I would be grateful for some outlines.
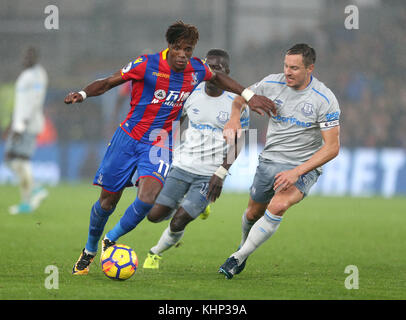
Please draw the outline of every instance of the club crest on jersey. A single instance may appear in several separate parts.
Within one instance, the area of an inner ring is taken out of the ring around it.
[[[161,100],[165,99],[166,95],[166,94],[165,90],[161,89],[159,89],[154,92],[154,96],[156,99]]]
[[[224,124],[229,120],[229,113],[224,111],[220,111],[216,119],[221,123]]]
[[[311,116],[313,113],[313,104],[305,102],[302,102],[298,105],[303,115],[307,117]]]
[[[191,74],[193,79],[191,82],[191,85],[196,86],[194,85],[198,84],[198,80],[197,73],[194,72]]]

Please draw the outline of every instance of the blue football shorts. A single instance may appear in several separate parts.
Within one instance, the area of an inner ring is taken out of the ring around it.
[[[259,156],[259,161],[251,188],[250,189],[250,195],[253,200],[259,203],[267,203],[271,200],[275,193],[273,187],[275,180],[275,175],[280,172],[292,169],[297,165],[277,163]],[[313,170],[299,177],[298,181],[295,183],[295,187],[302,193],[304,197],[309,193],[310,189],[316,182],[320,174],[315,170]]]
[[[134,185],[132,179],[134,174],[138,174],[137,183],[140,178],[147,177],[152,177],[159,181],[163,186],[172,161],[172,151],[168,149],[144,143],[134,139],[119,127],[115,132],[110,143],[108,144],[106,152],[102,161],[96,173],[93,184],[101,186],[104,190],[114,193],[120,191],[126,187],[130,187]]]
[[[211,176],[206,176],[194,174],[176,167],[172,167],[167,178],[164,186],[155,202],[158,204],[164,205],[173,209],[178,207],[179,205],[194,219],[200,215],[205,209],[209,203],[206,197],[207,197],[208,188]]]

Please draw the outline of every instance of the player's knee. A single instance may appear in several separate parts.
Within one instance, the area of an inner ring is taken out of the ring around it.
[[[156,192],[154,190],[150,190],[150,192],[140,191],[139,191],[137,196],[139,200],[140,200],[145,203],[152,204],[154,203],[160,191]]]
[[[163,219],[158,215],[157,214],[154,210],[154,209],[153,207],[149,213],[148,213],[147,217],[148,221],[149,221],[153,223],[157,223],[162,221]]]
[[[255,222],[256,221],[263,216],[264,213],[266,208],[266,205],[260,206],[251,206],[250,204],[246,210],[246,211],[245,215],[247,220],[251,222]]]
[[[116,206],[119,200],[119,197],[115,196],[112,193],[112,195],[105,197],[101,196],[99,200],[101,208],[105,211],[109,211],[113,210]]]
[[[288,210],[290,206],[289,202],[285,201],[272,201],[268,208],[269,210],[272,214],[281,216],[282,215]]]
[[[188,222],[183,219],[181,218],[183,217],[175,217],[177,216],[173,217],[170,223],[170,230],[173,232],[178,232],[184,230]]]

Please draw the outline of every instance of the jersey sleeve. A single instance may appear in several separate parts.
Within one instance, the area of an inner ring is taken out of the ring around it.
[[[21,75],[17,81],[15,95],[15,102],[11,127],[13,131],[20,133],[24,132],[26,130],[28,119],[33,111],[34,105],[33,101],[35,101],[34,92],[33,86],[34,86],[33,78],[28,74],[30,73],[26,72]]]
[[[250,86],[249,85],[249,89],[253,91],[256,95],[264,95],[264,80],[266,79],[262,79],[262,80]]]
[[[121,75],[123,80],[140,80],[144,78],[148,57],[144,55],[139,57],[135,60],[130,62],[124,67],[121,70]]]
[[[131,90],[131,82],[127,82],[123,84],[122,84],[119,91],[119,95],[122,96],[128,96],[130,94]]]
[[[198,70],[200,70],[204,71],[204,73],[203,78],[200,74],[199,78],[200,82],[203,81],[207,81],[211,80],[214,74],[211,69],[204,60],[201,59],[196,57],[192,57],[193,61],[192,65],[196,68],[197,66]]]
[[[319,110],[317,121],[319,125],[321,130],[326,130],[336,126],[339,126],[339,121],[341,112],[339,106],[338,102],[334,95],[329,95],[329,97],[324,101]]]
[[[207,63],[202,61],[204,67],[206,72],[205,76],[203,80],[204,81],[208,81],[212,79],[214,74],[213,73],[211,69],[207,64],[205,64]]]

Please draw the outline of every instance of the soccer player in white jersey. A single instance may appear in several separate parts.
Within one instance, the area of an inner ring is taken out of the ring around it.
[[[5,162],[10,169],[15,173],[19,180],[21,199],[20,204],[9,207],[9,213],[14,214],[29,213],[35,210],[48,193],[45,189],[41,188],[34,189],[34,182],[31,165],[31,159],[36,148],[36,139],[38,134],[42,131],[44,124],[43,106],[46,94],[48,79],[45,69],[38,63],[38,51],[33,47],[29,47],[25,54],[23,64],[24,69],[16,81],[15,98],[15,103],[10,127],[5,146]]]
[[[232,107],[232,102],[236,95],[222,90],[208,82],[202,82],[189,97],[184,106],[184,114],[188,115],[189,125],[185,133],[185,139],[175,151],[173,164],[163,188],[147,217],[152,222],[161,222],[177,208],[176,212],[156,245],[151,248],[143,268],[158,269],[162,252],[172,247],[182,238],[186,225],[192,221],[203,212],[210,201],[214,201],[220,196],[222,185],[230,167],[238,154],[242,143],[228,147],[223,137],[223,129],[225,124],[229,119]],[[229,73],[229,56],[226,51],[219,49],[211,49],[207,54],[207,64],[215,71]],[[243,129],[248,128],[249,122],[248,107],[240,113],[239,120]]]
[[[249,204],[242,217],[242,238],[238,250],[232,254],[220,268],[219,272],[229,279],[243,270],[247,259],[257,248],[274,234],[282,221],[282,217],[289,208],[304,198],[321,173],[323,165],[337,156],[339,152],[339,123],[340,111],[338,102],[332,91],[312,75],[316,58],[315,50],[307,44],[297,44],[287,51],[284,60],[284,73],[269,75],[249,88],[257,94],[262,94],[274,101],[277,106],[277,115],[272,116],[269,120],[266,142],[264,149],[259,157],[259,163],[250,192]],[[224,135],[227,140],[233,140],[236,132],[240,127],[239,119],[235,116],[230,116],[230,121],[225,125]],[[244,103],[240,96],[233,101],[233,109],[240,110]]]

